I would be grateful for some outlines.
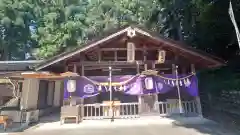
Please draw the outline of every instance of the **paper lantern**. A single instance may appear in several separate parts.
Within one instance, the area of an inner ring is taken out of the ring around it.
[[[135,44],[130,42],[128,43],[127,44],[127,61],[129,62],[133,62],[135,59]]]
[[[76,80],[68,80],[67,83],[67,88],[68,92],[75,92],[76,90]]]
[[[148,90],[150,90],[154,88],[154,84],[153,86],[154,83],[152,78],[151,77],[147,77],[147,79],[146,77],[144,81],[145,83],[145,88]]]
[[[167,52],[163,50],[159,50],[158,53],[158,61],[156,62],[160,63],[164,63],[165,61],[166,53]]]

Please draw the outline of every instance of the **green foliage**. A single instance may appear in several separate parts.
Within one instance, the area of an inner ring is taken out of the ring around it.
[[[34,36],[39,43],[39,47],[37,50],[38,58],[46,58],[55,55],[68,49],[76,46],[86,42],[89,38],[90,34],[95,36],[99,35],[103,31],[110,28],[119,27],[131,23],[146,24],[148,20],[155,5],[152,4],[152,0],[148,1],[138,0],[118,0],[120,1],[109,0],[99,1],[71,0],[66,3],[64,0],[54,0],[39,4],[35,4],[45,13],[37,15],[42,19],[38,24],[38,33]]]
[[[214,53],[226,59],[234,57],[238,55],[236,38],[234,29],[229,18],[228,11],[229,1],[201,0],[126,0],[42,0],[0,0],[0,44],[1,60],[14,59],[25,59],[25,53],[32,53],[39,59],[44,59],[60,53],[67,50],[83,44],[92,37],[100,35],[104,30],[129,24],[139,24],[145,26],[151,30],[168,37],[185,42],[193,46],[211,53]],[[240,17],[240,12],[236,9],[240,8],[239,2],[233,1],[235,16],[238,21]],[[36,25],[36,32],[29,29],[33,24]]]
[[[1,0],[0,3],[0,23],[1,21],[0,28],[1,29],[0,36],[0,44],[1,56],[1,60],[20,59],[24,59],[25,57],[25,52],[29,52],[31,48],[31,44],[33,44],[33,42],[31,38],[29,27],[30,23],[33,18],[33,14],[32,13],[33,6],[29,3],[28,2],[23,0],[13,1],[5,0]]]

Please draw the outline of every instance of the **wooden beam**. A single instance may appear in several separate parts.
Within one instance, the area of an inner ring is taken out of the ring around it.
[[[101,62],[95,61],[90,61],[74,62],[68,64],[71,66],[75,64],[78,66],[82,66],[83,65],[84,67],[95,66],[107,66],[111,65],[114,66],[129,65],[136,65],[138,63],[139,65],[148,64],[152,64],[154,63],[156,65],[167,65],[172,66],[170,65],[175,64],[177,63],[178,65],[181,64],[176,62],[172,60],[166,60],[164,64],[163,62],[162,64],[157,62],[157,60],[148,60],[146,61],[136,61],[132,62],[122,61],[99,61]]]
[[[93,67],[88,67],[84,70],[86,71],[88,70],[92,70],[103,69],[108,68],[108,66],[91,66]],[[136,66],[134,65],[130,66],[118,66],[114,68],[123,69],[136,69]]]
[[[128,58],[126,57],[117,57],[117,60],[116,57],[112,58],[114,57],[104,57],[105,61],[106,59],[109,60],[113,60],[114,59],[114,61],[122,60],[123,59],[124,60]]]
[[[101,48],[100,51],[127,51],[127,48]],[[149,48],[145,47],[145,50],[159,50],[161,48],[163,47],[151,47]],[[144,48],[135,48],[135,51],[144,51]]]

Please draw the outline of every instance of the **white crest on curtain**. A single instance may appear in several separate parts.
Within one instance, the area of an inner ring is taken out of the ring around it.
[[[68,92],[75,92],[76,90],[76,80],[68,80],[67,83],[67,88]]]
[[[154,83],[152,77],[147,77],[146,79],[145,77],[144,83],[145,81],[145,86],[147,90],[150,90],[154,88],[154,84],[153,86]]]
[[[90,84],[86,84],[88,85],[85,85],[83,91],[86,93],[94,93],[94,86]]]

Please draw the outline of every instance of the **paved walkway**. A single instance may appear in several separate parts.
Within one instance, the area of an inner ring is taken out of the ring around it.
[[[200,118],[174,118],[174,119],[155,117],[145,117],[147,118],[131,119],[121,120],[117,120],[114,122],[110,122],[110,120],[105,120],[85,121],[79,124],[68,124],[60,125],[60,122],[44,123],[40,124],[19,134],[24,135],[42,135],[46,134],[51,135],[94,135],[98,134],[99,135],[157,135],[239,135],[239,133],[234,133],[227,130],[215,123],[206,119]]]

